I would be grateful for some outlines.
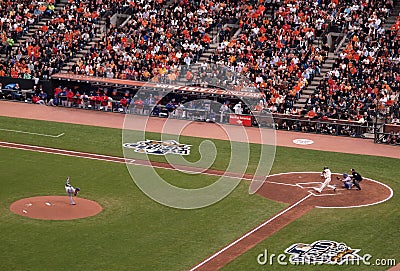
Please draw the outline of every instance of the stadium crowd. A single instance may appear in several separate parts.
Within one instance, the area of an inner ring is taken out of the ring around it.
[[[0,53],[8,55],[11,53],[11,48],[16,40],[24,35],[28,30],[30,25],[37,23],[39,19],[46,15],[52,15],[54,11],[54,0],[38,1],[23,0],[19,1],[2,1],[0,7]]]
[[[12,44],[17,42],[19,46],[14,46],[12,51],[8,45],[6,62],[0,68],[0,73],[14,78],[19,78],[30,79],[34,78],[47,79],[51,75],[60,71],[64,64],[71,60],[94,36],[96,32],[96,26],[100,8],[96,1],[89,1],[71,0],[58,12],[54,12],[54,5],[52,0],[36,5],[40,11],[46,7],[44,13],[49,15],[51,19],[43,25],[29,37],[24,37],[25,41],[21,39],[17,41],[13,38]],[[24,1],[29,6],[35,6],[32,2]],[[26,28],[23,32],[27,32]],[[24,12],[24,7],[21,12]],[[34,1],[33,3],[40,3]]]
[[[30,79],[47,79],[73,58],[95,35],[99,17],[106,16],[107,34],[71,67],[70,72],[80,75],[147,81],[173,83],[183,74],[187,83],[204,86],[218,86],[250,91],[262,91],[265,95],[265,100],[256,110],[266,110],[276,113],[304,116],[311,120],[325,120],[329,119],[348,120],[359,122],[370,121],[375,117],[388,117],[387,122],[397,124],[399,119],[399,95],[400,73],[399,37],[400,19],[388,31],[383,28],[384,21],[391,15],[393,4],[392,0],[380,1],[335,1],[290,0],[280,1],[221,1],[155,0],[151,1],[131,0],[110,0],[106,1],[80,0],[69,0],[65,7],[56,13],[54,0],[22,2],[1,1],[0,15],[2,50],[8,57],[5,63],[0,64],[0,76]],[[294,105],[303,90],[319,72],[331,49],[327,43],[326,35],[332,27],[346,34],[346,46],[338,55],[330,72],[326,73],[313,94],[309,96],[303,109],[299,110]],[[219,42],[206,63],[201,63],[198,67],[191,69],[204,51],[210,48],[212,29],[219,30]],[[52,19],[25,41],[17,40],[27,32],[29,26],[47,14]],[[110,25],[110,13],[127,13],[131,17],[123,26]],[[231,36],[230,29],[222,27],[227,23],[237,23],[241,29],[237,36]],[[14,50],[9,50],[15,41],[18,45]],[[45,98],[45,104],[51,99]]]
[[[131,1],[129,8],[131,17],[125,25],[119,27],[111,26],[107,33],[97,45],[91,47],[89,52],[72,67],[72,73],[112,78],[129,79],[142,81],[165,82],[173,83],[179,75],[179,69],[187,67],[197,61],[202,53],[209,47],[211,40],[210,31],[215,28],[219,29],[233,17],[239,7],[241,1],[205,1],[174,1],[166,7],[164,1],[148,1],[145,5],[139,1]]]
[[[328,49],[326,43],[319,47],[312,45],[316,35],[320,36],[327,25],[328,18],[327,13],[319,13],[315,12],[319,7],[310,1],[285,1],[285,3],[277,8],[272,17],[262,3],[247,6],[238,16],[241,29],[240,34],[232,39],[227,39],[220,43],[209,59],[212,64],[227,66],[229,70],[228,77],[221,76],[218,85],[227,85],[245,87],[256,87],[266,95],[267,105],[271,111],[276,112],[287,107],[292,108],[295,100],[299,98],[300,91],[309,84],[315,75],[320,72],[320,65],[326,60]],[[194,77],[198,84],[216,84],[210,81],[210,70],[219,70],[212,65],[202,66]],[[242,76],[248,80],[241,80]]]
[[[386,116],[392,118],[398,118],[399,113],[398,107],[400,84],[399,26],[400,20],[396,22],[390,30],[385,31],[382,24],[389,13],[388,7],[379,2],[372,6],[367,6],[361,11],[361,7],[351,7],[349,13],[354,20],[349,22],[347,35],[348,43],[335,60],[331,70],[324,77],[320,82],[314,93],[307,99],[306,108],[309,118],[325,118],[351,120],[370,119],[374,117],[382,118]]]
[[[268,110],[275,112],[291,114],[309,113],[309,118],[327,118],[360,119],[364,112],[370,113],[378,106],[380,111],[390,110],[390,106],[398,97],[398,82],[399,67],[394,60],[399,59],[398,50],[398,29],[385,32],[382,26],[392,7],[392,1],[355,1],[345,2],[340,5],[333,1],[323,8],[315,1],[286,1],[274,14],[273,19],[269,20],[268,13],[263,13],[262,5],[241,16],[249,19],[241,21],[242,33],[235,39],[222,43],[210,58],[212,62],[230,66],[233,71],[246,75],[266,96]],[[299,111],[293,107],[293,100],[298,98],[299,94],[320,71],[320,65],[324,63],[329,47],[324,43],[319,47],[312,44],[314,38],[320,36],[324,28],[333,26],[346,33],[349,43],[339,57],[314,94],[310,96],[304,110]],[[381,87],[379,80],[387,81],[379,91],[373,88]],[[376,92],[371,94],[370,87]],[[354,53],[356,58],[351,58]]]

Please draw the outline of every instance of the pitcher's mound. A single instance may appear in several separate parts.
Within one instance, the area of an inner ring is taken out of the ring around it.
[[[16,214],[36,219],[49,220],[71,220],[93,216],[102,211],[102,207],[96,202],[84,198],[74,197],[75,205],[70,205],[69,200],[67,196],[38,196],[36,197],[25,198],[15,202],[10,206],[10,210]]]

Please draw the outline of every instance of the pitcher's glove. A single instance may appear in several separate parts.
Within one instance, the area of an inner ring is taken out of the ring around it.
[[[81,189],[77,187],[76,189],[75,187],[75,191],[74,196],[78,196],[77,195],[80,190]]]

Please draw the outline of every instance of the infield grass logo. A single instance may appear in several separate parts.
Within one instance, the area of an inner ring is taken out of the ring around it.
[[[289,265],[287,264],[296,265],[317,265],[330,264],[328,265],[358,266],[362,265],[369,266],[396,266],[396,259],[392,258],[385,259],[381,258],[377,258],[373,261],[373,256],[370,254],[359,255],[360,249],[354,249],[343,243],[327,240],[319,240],[311,244],[298,243],[292,245],[284,251],[286,253],[275,254],[270,252],[266,249],[257,256],[257,263],[260,265]]]
[[[132,149],[138,153],[143,153],[157,155],[175,154],[178,155],[190,155],[190,149],[191,145],[181,144],[174,140],[159,141],[153,140],[144,140],[146,141],[141,141],[134,143],[123,143],[123,147]]]
[[[241,181],[241,176],[248,172],[250,155],[257,157],[257,161],[252,157],[252,172],[254,176],[249,188],[249,193],[253,194],[262,186],[271,169],[275,156],[275,129],[272,114],[266,111],[263,115],[263,123],[266,123],[266,128],[251,128],[252,136],[258,138],[259,148],[256,153],[251,153],[248,130],[243,125],[229,126],[218,122],[225,122],[233,112],[233,105],[252,110],[263,101],[263,97],[258,91],[249,87],[253,84],[247,79],[225,67],[212,64],[183,66],[182,70],[172,71],[177,73],[177,80],[166,85],[149,83],[138,90],[132,100],[126,112],[122,134],[124,160],[131,161],[138,159],[137,152],[145,154],[139,158],[145,160],[151,165],[154,161],[154,154],[160,155],[170,153],[182,155],[165,155],[165,168],[179,172],[174,183],[184,182],[183,178],[191,174],[206,174],[209,169],[218,169],[218,174],[209,174],[218,180],[207,186],[192,189],[179,187],[171,184],[155,167],[138,166],[131,162],[125,164],[135,184],[149,197],[160,204],[179,209],[194,209],[201,208],[214,204],[229,195]],[[195,131],[203,133],[196,138],[202,138],[200,144],[196,139],[196,144],[180,146],[178,142],[182,142],[181,137],[186,129],[196,125],[197,121],[210,122]],[[219,129],[229,143],[229,150],[224,142],[224,150],[216,145],[215,141],[207,139],[208,133]],[[147,131],[155,129],[161,134],[157,141],[148,141],[149,135]],[[217,159],[223,160],[225,164],[221,167],[213,168]],[[253,116],[255,122],[261,123],[258,116]],[[194,147],[198,156],[194,162]],[[187,77],[189,73],[193,74],[192,80]],[[165,147],[165,142],[174,143]],[[230,101],[230,107],[225,106]],[[176,121],[182,118],[186,121]]]
[[[304,243],[295,244],[286,249],[285,253],[291,254],[289,260],[291,264],[336,264],[341,265],[345,263],[352,262],[359,262],[363,258],[357,254],[361,249],[353,249],[348,246],[344,243],[339,243],[334,241],[326,240],[319,240],[311,244],[302,244]]]

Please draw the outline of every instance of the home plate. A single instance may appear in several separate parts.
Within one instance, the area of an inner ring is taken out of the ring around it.
[[[51,206],[52,204],[48,202],[44,203],[48,206]]]

